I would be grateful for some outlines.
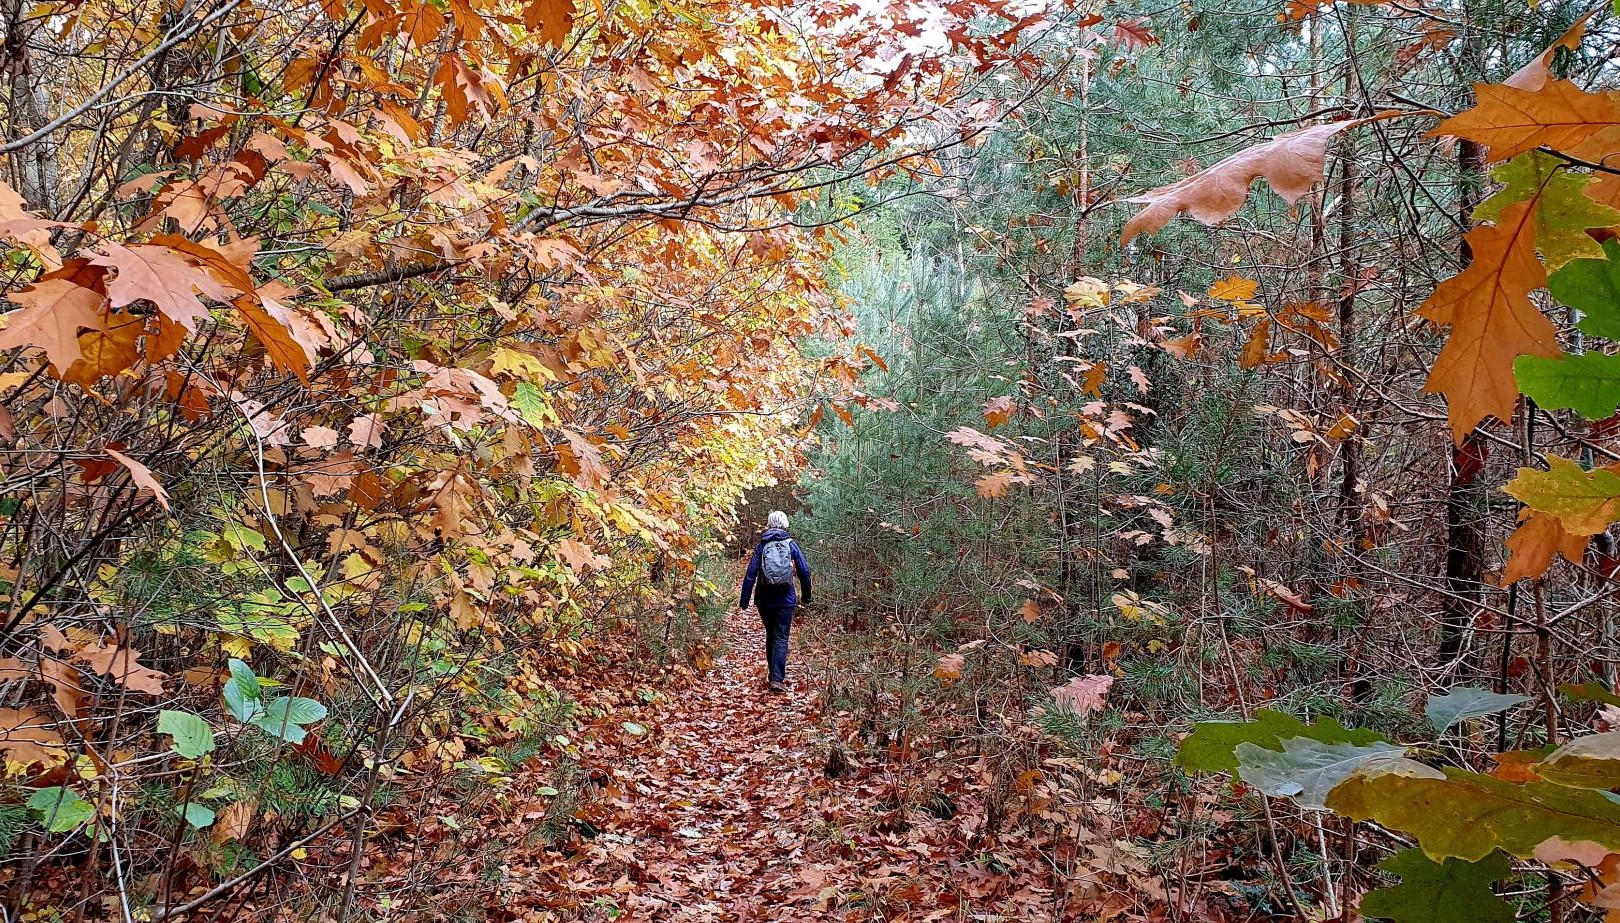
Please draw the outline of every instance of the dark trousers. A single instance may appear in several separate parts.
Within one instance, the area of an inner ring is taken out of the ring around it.
[[[760,607],[759,611],[766,637],[766,657],[770,682],[784,682],[785,674],[791,625],[796,607]]]

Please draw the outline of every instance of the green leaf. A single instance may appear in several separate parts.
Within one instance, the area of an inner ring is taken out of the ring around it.
[[[1544,779],[1565,786],[1590,789],[1609,789],[1620,786],[1620,731],[1585,736],[1572,740],[1555,750],[1535,767],[1535,772]]]
[[[157,728],[159,733],[173,735],[172,749],[181,756],[190,759],[197,759],[216,748],[212,730],[203,718],[189,711],[163,710],[159,713]]]
[[[216,818],[216,811],[204,805],[193,802],[187,804],[184,809],[184,818],[189,825],[197,829],[203,829],[213,824]]]
[[[37,814],[46,830],[52,833],[63,833],[72,831],[93,818],[95,813],[94,806],[67,788],[58,786],[37,789],[27,802],[27,806]]]
[[[1620,242],[1611,240],[1603,244],[1604,259],[1581,259],[1572,261],[1549,276],[1548,291],[1561,303],[1583,313],[1577,326],[1586,333],[1611,339],[1620,339]]]
[[[253,718],[250,723],[267,734],[295,745],[303,743],[307,736],[307,732],[304,727],[292,722],[278,719],[272,720],[262,714]]]
[[[1602,531],[1620,514],[1620,475],[1604,469],[1586,470],[1573,461],[1549,453],[1547,472],[1525,467],[1519,469],[1516,477],[1505,485],[1503,490],[1529,507],[1556,517],[1565,530],[1576,535],[1592,535]]]
[[[520,381],[516,385],[510,401],[511,406],[517,409],[526,422],[538,429],[556,423],[558,418],[545,393],[538,387],[528,382]]]
[[[629,721],[625,721],[622,725],[624,730],[629,734],[633,736],[641,736],[647,734],[647,728],[639,723]]]
[[[1587,682],[1579,684],[1563,684],[1558,687],[1560,692],[1573,701],[1594,701],[1620,707],[1620,697],[1611,692],[1602,684],[1595,682]]]
[[[231,546],[240,551],[245,551],[250,548],[260,551],[266,550],[267,542],[263,534],[240,523],[230,523],[220,530],[220,536]]]
[[[1555,358],[1526,355],[1517,357],[1513,364],[1519,390],[1545,409],[1573,409],[1588,419],[1599,420],[1613,416],[1620,403],[1620,357],[1597,353],[1563,354]]]
[[[260,703],[261,687],[257,677],[246,663],[237,659],[230,659],[229,666],[231,677],[224,686],[223,697],[228,708],[238,721],[249,722],[263,711]]]
[[[1283,751],[1277,752],[1246,741],[1233,749],[1239,761],[1239,773],[1242,779],[1268,795],[1291,798],[1302,807],[1314,810],[1326,810],[1325,799],[1331,790],[1355,771],[1372,761],[1402,756],[1405,750],[1402,746],[1380,742],[1366,745],[1346,743],[1326,743],[1302,736],[1281,741]]]
[[[1538,197],[1534,213],[1536,248],[1541,252],[1549,273],[1576,259],[1602,259],[1604,254],[1602,246],[1587,233],[1587,228],[1603,228],[1620,224],[1620,211],[1594,201],[1585,195],[1585,187],[1596,177],[1570,170],[1564,160],[1534,149],[1516,156],[1493,171],[1493,177],[1506,185],[1476,208],[1475,217],[1483,221],[1498,221],[1503,210],[1514,204]]]
[[[1379,868],[1402,879],[1398,885],[1373,891],[1364,896],[1360,909],[1362,916],[1389,919],[1399,923],[1511,923],[1517,918],[1513,907],[1493,892],[1491,884],[1511,874],[1511,859],[1501,852],[1494,852],[1478,862],[1470,863],[1451,857],[1438,865],[1418,848],[1409,848],[1393,854],[1378,864]]]
[[[1374,732],[1360,729],[1347,729],[1331,718],[1319,718],[1309,726],[1290,715],[1267,709],[1258,709],[1253,721],[1231,722],[1200,722],[1179,747],[1175,763],[1186,768],[1210,772],[1237,773],[1240,763],[1234,751],[1239,744],[1248,743],[1270,750],[1282,751],[1284,739],[1303,737],[1326,743],[1347,743],[1367,745],[1383,742],[1383,738]]]
[[[261,693],[261,686],[258,678],[250,666],[241,660],[233,658],[228,661],[229,671],[231,675],[231,682],[238,684],[248,698],[257,699]]]
[[[1530,858],[1537,846],[1556,834],[1569,842],[1587,840],[1620,853],[1620,806],[1600,793],[1539,781],[1518,785],[1493,777],[1450,768],[1442,772],[1407,759],[1380,761],[1352,775],[1332,791],[1326,801],[1328,808],[1358,821],[1372,819],[1386,827],[1413,835],[1428,856],[1437,860],[1452,856],[1476,862],[1498,848],[1520,858]]]
[[[1425,715],[1437,732],[1443,733],[1459,721],[1469,718],[1491,715],[1528,701],[1528,697],[1514,694],[1500,694],[1482,688],[1465,686],[1452,689],[1445,693],[1430,695],[1425,710]]]
[[[1514,370],[1520,391],[1545,409],[1573,409],[1589,420],[1601,420],[1613,416],[1620,403],[1620,357],[1597,353],[1563,354],[1556,358],[1522,355],[1514,360]]]
[[[296,724],[305,725],[325,719],[328,713],[326,706],[310,697],[276,698],[265,705],[264,714],[266,720],[279,722],[284,719]]]

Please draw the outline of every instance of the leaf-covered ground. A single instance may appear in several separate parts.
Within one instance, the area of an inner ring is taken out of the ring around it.
[[[588,765],[594,787],[576,815],[584,829],[559,846],[505,855],[510,919],[544,920],[786,921],[791,920],[944,920],[969,911],[1013,914],[1022,919],[1074,919],[1065,904],[1087,888],[1084,876],[1059,895],[1045,885],[1053,879],[1037,865],[1012,872],[988,853],[965,849],[968,837],[971,773],[897,773],[891,763],[841,764],[826,722],[816,676],[816,651],[795,646],[791,696],[774,698],[764,695],[763,635],[752,612],[729,617],[729,650],[707,671],[649,705],[621,709],[601,731],[620,740]],[[543,774],[530,781],[531,791],[548,783]],[[809,622],[798,629],[813,636],[817,627]]]

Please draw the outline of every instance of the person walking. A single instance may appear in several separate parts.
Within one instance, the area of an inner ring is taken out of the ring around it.
[[[801,550],[789,533],[789,519],[783,511],[772,511],[767,518],[767,528],[761,535],[751,558],[742,586],[739,608],[746,611],[752,603],[756,605],[765,631],[769,691],[774,694],[786,694],[785,678],[789,635],[794,614],[799,605],[812,605],[811,570]],[[795,574],[803,588],[802,602],[794,584]]]

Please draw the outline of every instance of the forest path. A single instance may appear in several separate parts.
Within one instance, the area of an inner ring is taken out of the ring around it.
[[[856,752],[832,779],[826,772],[834,725],[853,737],[852,716],[836,712],[829,723],[821,700],[833,669],[818,611],[795,621],[787,697],[765,693],[764,634],[756,614],[733,611],[727,618],[728,651],[709,668],[651,703],[621,692],[618,706],[593,723],[596,739],[613,742],[590,753],[584,764],[595,784],[576,815],[594,827],[593,835],[534,854],[521,848],[507,856],[508,919],[537,923],[649,921],[660,923],[927,923],[944,920],[1095,921],[1067,904],[1081,880],[1052,887],[1047,861],[1004,850],[998,872],[967,841],[983,819],[979,777],[970,760],[951,769],[897,766],[883,751]],[[932,792],[948,793],[952,811],[934,811],[918,807]],[[1114,904],[1128,906],[1131,898],[1122,892]]]
[[[817,726],[817,698],[809,688],[806,651],[796,643],[789,665],[790,693],[784,697],[765,694],[764,635],[756,613],[733,611],[728,617],[729,649],[706,674],[669,696],[649,718],[645,736],[622,735],[619,751],[591,762],[601,784],[600,798],[589,815],[599,831],[573,868],[569,885],[587,919],[626,919],[676,921],[747,921],[823,919],[829,883],[838,881],[827,897],[858,887],[829,855],[827,838],[810,835],[822,814],[817,803],[830,795],[823,752],[813,752],[806,738]]]

